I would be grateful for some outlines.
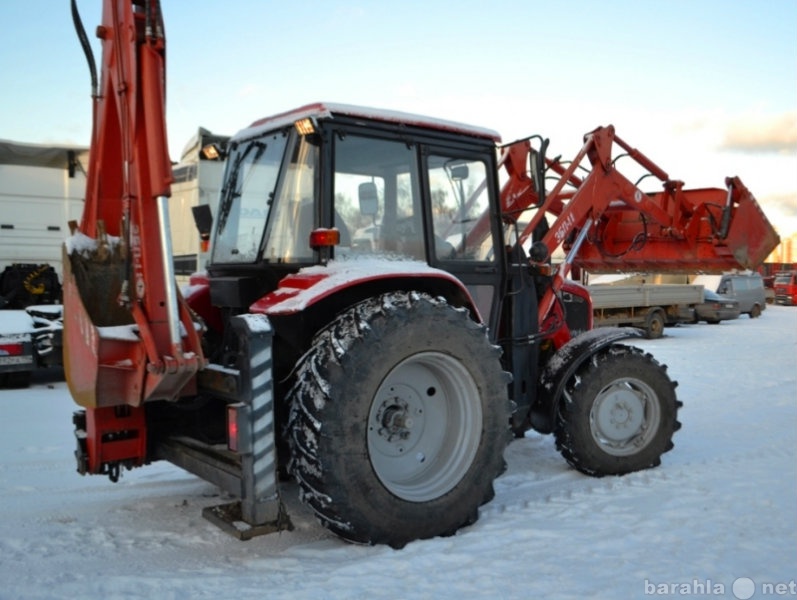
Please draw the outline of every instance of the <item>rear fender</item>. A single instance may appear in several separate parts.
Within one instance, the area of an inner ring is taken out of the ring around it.
[[[530,410],[529,416],[532,427],[540,433],[551,433],[554,428],[556,413],[566,383],[585,361],[599,351],[622,339],[644,337],[644,333],[636,328],[624,327],[620,328],[599,328],[588,331],[572,339],[559,349],[548,361],[540,375],[536,398]]]
[[[356,288],[371,289],[407,289],[407,282],[411,282],[409,288],[445,296],[450,300],[457,299],[454,304],[467,307],[476,321],[483,322],[470,293],[461,281],[446,271],[429,267],[426,263],[413,261],[364,259],[347,261],[332,261],[326,265],[305,268],[281,280],[278,288],[250,305],[250,312],[274,316],[287,316],[300,313],[328,298]]]

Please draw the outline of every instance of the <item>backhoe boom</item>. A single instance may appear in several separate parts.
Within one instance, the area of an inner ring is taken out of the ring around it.
[[[204,362],[197,328],[175,285],[167,207],[172,177],[165,126],[165,39],[159,1],[155,0],[104,0],[102,23],[96,30],[103,47],[99,85],[93,88],[93,126],[84,211],[80,223],[69,223],[73,234],[64,246],[64,353],[65,375],[74,400],[89,411],[85,421],[90,448],[88,464],[82,466],[88,472],[118,472],[118,464],[142,464],[144,456],[143,402],[154,399],[174,399],[191,388],[195,373]],[[88,44],[73,1],[73,14],[85,50]],[[136,443],[119,443],[124,439],[136,439]]]

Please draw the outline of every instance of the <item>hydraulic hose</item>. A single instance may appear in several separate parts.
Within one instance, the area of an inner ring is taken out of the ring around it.
[[[77,8],[76,0],[71,0],[71,10],[74,26],[88,63],[91,77],[91,83],[92,97],[96,98],[98,94],[98,79],[95,59],[87,35]]]

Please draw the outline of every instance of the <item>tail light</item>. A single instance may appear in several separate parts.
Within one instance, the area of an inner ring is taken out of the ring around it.
[[[251,439],[249,423],[250,415],[249,405],[242,403],[235,403],[227,405],[227,444],[230,451],[241,454],[245,454],[251,451]]]
[[[0,356],[18,356],[24,354],[24,348],[22,343],[8,343],[6,344],[0,344]]]

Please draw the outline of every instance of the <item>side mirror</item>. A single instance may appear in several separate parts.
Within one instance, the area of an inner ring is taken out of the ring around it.
[[[463,181],[468,179],[469,173],[469,169],[467,165],[457,165],[459,166],[454,166],[449,169],[450,176],[452,180],[457,181]]]
[[[204,253],[208,250],[213,224],[212,212],[210,206],[206,204],[203,204],[192,207],[192,212],[196,227],[199,233],[201,248]]]
[[[378,213],[378,195],[375,183],[371,182],[365,182],[358,185],[358,194],[359,206],[361,215],[368,216],[376,216]]]
[[[533,151],[530,157],[533,181],[537,195],[538,201],[536,206],[541,206],[545,203],[546,197],[545,181],[546,163],[546,151],[550,140],[547,138],[541,138],[540,147],[539,151]],[[555,161],[558,162],[558,157]]]

